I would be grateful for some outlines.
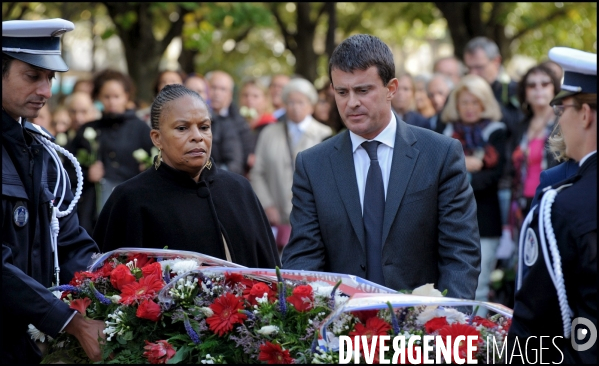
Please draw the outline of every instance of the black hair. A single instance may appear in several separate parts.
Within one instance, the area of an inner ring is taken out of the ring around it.
[[[4,53],[2,53],[2,78],[4,78],[7,76],[10,69],[10,67],[14,58]]]
[[[366,70],[372,66],[376,66],[380,77],[385,87],[395,76],[395,68],[393,55],[389,47],[377,37],[365,34],[357,34],[348,38],[336,47],[329,61],[329,79],[332,80],[331,73],[333,69],[338,69],[344,72],[351,73],[356,70]]]
[[[152,129],[159,129],[160,118],[168,103],[187,95],[197,98],[206,106],[207,110],[209,110],[207,104],[198,93],[185,87],[180,84],[168,84],[159,92],[151,106],[150,119]]]
[[[133,82],[131,78],[127,75],[119,71],[110,69],[105,69],[96,75],[93,80],[94,88],[93,86],[92,97],[95,99],[97,99],[100,92],[105,83],[109,81],[116,81],[122,84],[124,90],[128,95],[130,100],[135,100],[135,87]]]

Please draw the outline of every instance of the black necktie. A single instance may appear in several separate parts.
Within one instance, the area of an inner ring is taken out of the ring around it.
[[[384,279],[382,265],[382,235],[385,200],[384,186],[381,169],[377,155],[377,150],[380,142],[376,141],[362,142],[362,147],[366,150],[371,160],[368,172],[364,194],[363,215],[363,219],[366,236],[367,279],[379,284],[384,285]]]

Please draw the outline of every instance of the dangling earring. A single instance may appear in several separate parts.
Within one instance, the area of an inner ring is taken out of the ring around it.
[[[160,149],[156,157],[154,162],[154,166],[156,170],[158,169],[161,163],[162,159],[162,150]]]

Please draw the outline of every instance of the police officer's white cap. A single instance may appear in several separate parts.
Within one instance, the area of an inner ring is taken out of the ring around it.
[[[60,42],[60,35],[73,30],[75,25],[71,22],[63,19],[57,18],[56,19],[40,20],[24,20],[2,21],[2,52],[14,58],[34,66],[52,71],[63,72],[68,71],[69,68],[61,57]]]
[[[571,48],[563,47],[555,47],[550,50],[548,55],[550,60],[554,61],[562,67],[564,71],[564,79],[562,84],[560,93],[549,103],[553,105],[566,97],[580,93],[597,93],[597,55],[595,54]]]

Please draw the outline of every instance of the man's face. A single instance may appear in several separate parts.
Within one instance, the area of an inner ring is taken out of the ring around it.
[[[227,75],[219,72],[213,75],[210,81],[210,97],[211,105],[212,109],[216,112],[229,107],[232,101],[233,97],[233,82],[231,78]]]
[[[386,86],[383,83],[374,65],[366,70],[354,70],[351,74],[334,68],[331,73],[332,83],[335,94],[335,98],[339,112],[347,128],[358,135],[370,140],[377,136],[388,124],[391,118],[391,102],[398,87],[398,82],[396,78],[392,79]]]
[[[440,73],[445,75],[448,77],[456,84],[460,81],[461,76],[460,75],[460,66],[457,60],[450,58],[446,58],[438,62],[434,71],[436,73]]]
[[[444,106],[449,95],[451,91],[446,82],[439,77],[434,77],[429,83],[427,92],[430,100],[431,100],[436,113],[440,113]]]
[[[501,59],[498,57],[492,60],[488,58],[484,51],[478,47],[474,52],[470,53],[465,53],[464,58],[464,62],[469,70],[469,74],[474,74],[480,76],[486,80],[490,85],[497,79],[499,71]]]
[[[38,68],[18,60],[14,59],[11,64],[6,76],[2,78],[2,105],[4,110],[12,117],[17,120],[21,117],[28,119],[32,119],[38,116],[39,112],[46,102],[52,96],[51,89],[51,83],[55,75],[54,71]]]
[[[271,98],[272,103],[274,108],[277,109],[284,107],[282,99],[282,93],[283,89],[289,81],[291,79],[285,75],[277,75],[273,77],[273,78],[271,83],[269,87],[269,91]]]

